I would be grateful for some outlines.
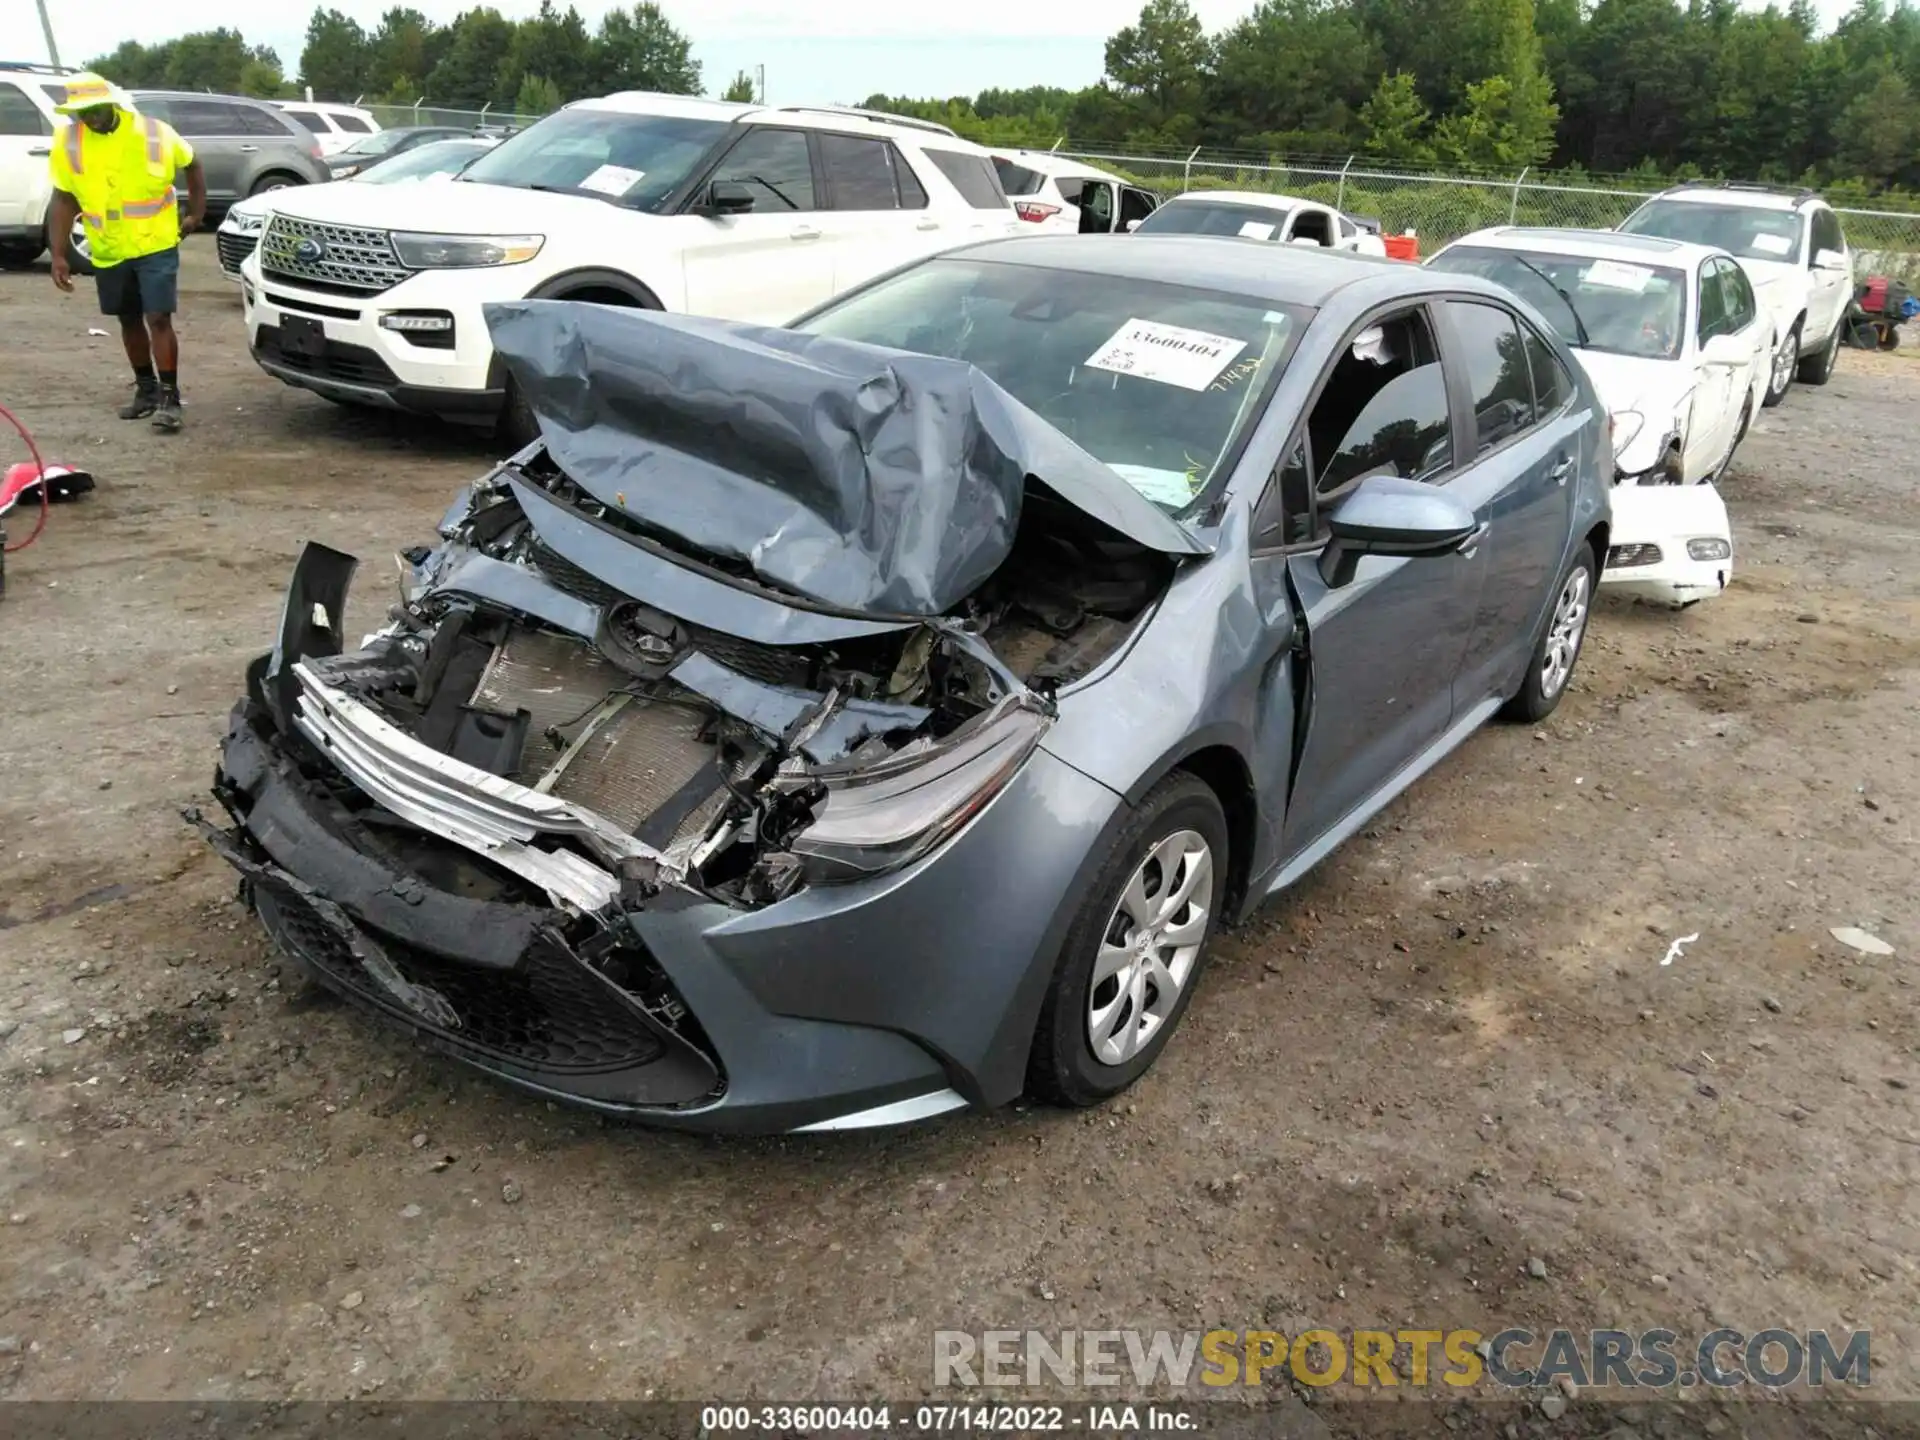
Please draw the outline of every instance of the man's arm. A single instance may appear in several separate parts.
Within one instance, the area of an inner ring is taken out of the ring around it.
[[[57,287],[65,292],[74,289],[68,256],[71,232],[79,210],[76,198],[68,191],[56,189],[52,195],[47,218],[47,237],[51,255],[51,276]]]
[[[188,210],[182,221],[182,234],[191,233],[200,228],[204,218],[206,203],[206,189],[202,165],[196,158],[186,166],[184,171],[188,187]]]

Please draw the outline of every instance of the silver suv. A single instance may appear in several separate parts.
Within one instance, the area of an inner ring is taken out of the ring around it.
[[[188,92],[141,90],[131,92],[139,112],[167,122],[191,145],[202,166],[207,188],[208,220],[217,221],[231,204],[242,198],[292,185],[323,183],[331,177],[321,159],[318,138],[274,106],[244,97]]]

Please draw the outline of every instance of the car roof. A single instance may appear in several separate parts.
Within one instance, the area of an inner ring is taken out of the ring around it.
[[[1181,193],[1165,203],[1171,205],[1180,201],[1219,202],[1234,205],[1259,207],[1273,209],[1286,209],[1312,203],[1300,197],[1270,192],[1250,192],[1226,190],[1195,190]]]
[[[127,93],[137,97],[204,100],[216,101],[222,103],[238,103],[270,110],[279,108],[271,102],[254,97],[215,92],[149,88],[130,88]]]
[[[779,107],[640,91],[627,91],[570,103],[567,109],[597,109],[624,113],[737,123],[754,122],[797,128],[816,128],[899,137],[904,135],[964,151],[987,154],[983,148],[928,122],[843,107]]]
[[[1019,264],[1140,281],[1172,283],[1224,291],[1268,303],[1320,308],[1332,295],[1350,285],[1396,274],[1406,277],[1408,295],[1453,288],[1473,278],[1434,272],[1400,262],[1344,251],[1252,245],[1231,238],[1143,233],[1122,237],[1106,235],[1021,236],[990,240],[945,253],[950,257]]]
[[[1052,152],[991,147],[990,153],[997,158],[1006,159],[1051,178],[1072,177],[1089,177],[1125,184],[1123,177],[1073,158],[1060,156]]]
[[[1726,253],[1717,247],[1626,232],[1572,228],[1499,226],[1465,235],[1447,247],[1471,245],[1517,250],[1541,250],[1592,258],[1622,258],[1646,263],[1694,267],[1707,258]]]
[[[1734,205],[1742,208],[1765,209],[1789,212],[1797,210],[1801,205],[1817,201],[1819,197],[1808,193],[1787,193],[1727,185],[1689,185],[1672,189],[1649,198],[1699,204]]]

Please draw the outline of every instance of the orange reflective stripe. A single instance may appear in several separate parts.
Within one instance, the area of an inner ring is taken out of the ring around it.
[[[151,218],[163,214],[170,207],[177,203],[176,192],[171,186],[162,196],[151,201],[125,203],[118,214],[129,219],[142,219]]]
[[[147,158],[149,165],[156,166],[162,164],[163,154],[162,134],[159,122],[151,118],[145,118],[145,127]]]
[[[77,119],[68,123],[64,139],[65,154],[71,173],[78,175],[82,173],[83,139],[82,133],[83,127]]]

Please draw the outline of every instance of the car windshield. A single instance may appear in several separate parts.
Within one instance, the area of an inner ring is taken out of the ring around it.
[[[1738,258],[1797,265],[1802,257],[1800,216],[1794,211],[1677,200],[1654,200],[1641,208],[1619,227],[1624,232],[1651,235],[1724,249]]]
[[[1183,234],[1248,238],[1259,240],[1274,240],[1283,235],[1290,211],[1287,207],[1266,207],[1227,202],[1176,200],[1160,207],[1138,224],[1135,233]]]
[[[359,156],[373,156],[386,154],[402,141],[408,133],[405,128],[392,130],[385,130],[366,135],[343,147],[338,153]]]
[[[683,183],[732,127],[723,121],[579,108],[559,111],[505,140],[461,174],[462,181],[595,196],[638,209],[655,210]]]
[[[385,183],[450,176],[461,171],[478,156],[486,153],[493,147],[483,142],[471,140],[440,140],[419,146],[369,166],[353,178],[368,183]]]
[[[936,259],[877,282],[797,324],[802,331],[956,359],[973,365],[1164,510],[1186,508],[1237,450],[1275,379],[1286,364],[1311,312],[1201,288],[1007,263]]]
[[[1677,359],[1685,336],[1686,273],[1679,269],[1624,260],[1485,247],[1453,247],[1432,258],[1430,269],[1483,276],[1505,286],[1540,310],[1570,347],[1651,359]]]

